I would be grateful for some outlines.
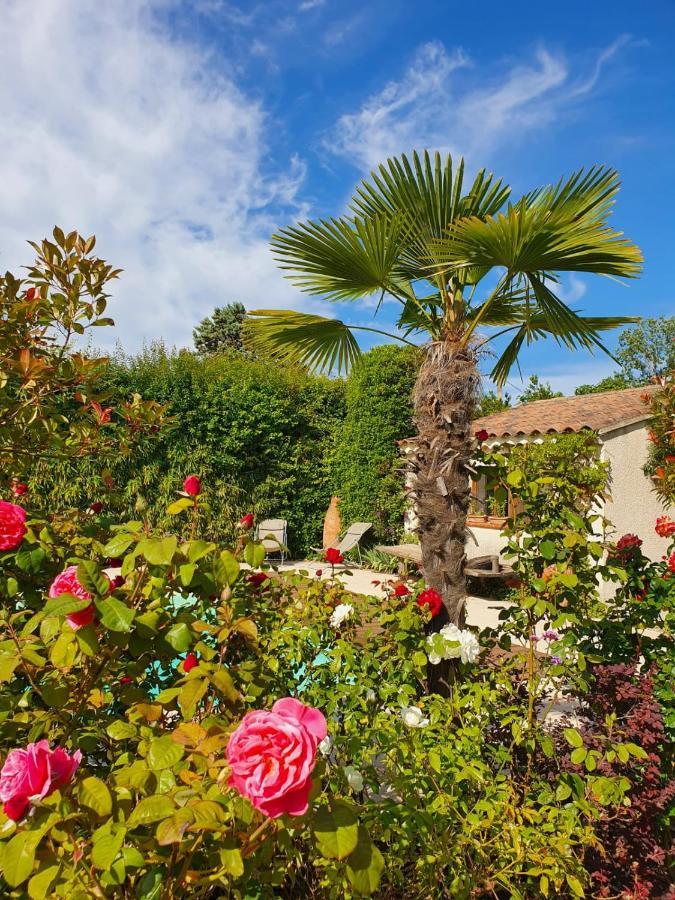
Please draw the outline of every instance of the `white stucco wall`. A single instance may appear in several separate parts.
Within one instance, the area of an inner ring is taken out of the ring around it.
[[[610,462],[610,498],[605,505],[604,514],[613,524],[614,532],[609,534],[610,539],[615,539],[626,533],[636,533],[643,541],[643,553],[653,560],[661,559],[669,541],[656,535],[654,528],[656,518],[664,514],[665,510],[652,489],[652,484],[642,471],[648,457],[649,444],[646,425],[644,421],[602,435],[601,458]]]
[[[466,554],[468,559],[485,555],[500,555],[502,550],[506,545],[506,540],[498,529],[472,526],[467,529],[468,533],[466,545]]]

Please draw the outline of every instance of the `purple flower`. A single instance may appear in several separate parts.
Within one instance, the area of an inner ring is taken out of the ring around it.
[[[562,659],[558,656],[552,656],[551,659],[551,663],[554,665],[561,665],[562,663]]]
[[[554,629],[550,629],[545,631],[544,631],[542,635],[542,639],[552,642],[560,640],[560,635],[558,631]]]

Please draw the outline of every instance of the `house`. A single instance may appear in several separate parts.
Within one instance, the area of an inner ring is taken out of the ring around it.
[[[610,464],[610,498],[603,502],[599,511],[614,525],[615,533],[609,537],[619,537],[625,533],[636,533],[643,541],[643,552],[654,561],[662,557],[668,542],[655,534],[654,525],[656,518],[665,512],[652,488],[652,482],[643,472],[649,449],[648,426],[649,408],[643,399],[644,395],[652,393],[657,387],[642,387],[633,389],[536,401],[474,420],[474,429],[488,432],[487,445],[536,441],[545,435],[578,432],[589,429],[598,434],[601,458]],[[485,515],[471,515],[468,521],[469,536],[467,546],[467,557],[499,553],[505,542],[500,533],[505,520],[486,508]],[[485,499],[480,496],[481,486],[479,482],[475,489],[479,508],[485,508]]]

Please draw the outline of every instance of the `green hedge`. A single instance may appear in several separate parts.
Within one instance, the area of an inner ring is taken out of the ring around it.
[[[168,352],[158,343],[135,357],[113,360],[109,376],[111,393],[126,398],[137,392],[145,398],[166,403],[175,423],[171,431],[162,435],[141,458],[120,459],[110,472],[120,490],[116,500],[126,514],[138,516],[140,510],[155,524],[165,522],[165,510],[188,473],[201,476],[208,500],[201,528],[202,536],[229,540],[240,514],[253,508],[258,517],[288,518],[290,550],[301,555],[320,539],[323,519],[332,492],[331,463],[337,432],[345,414],[345,382],[315,377],[266,362],[250,360],[236,353],[203,358],[187,351]],[[35,486],[49,494],[54,506],[86,506],[99,497],[100,474],[94,459],[46,470],[38,466],[31,477]]]
[[[341,514],[344,525],[354,521],[370,521],[374,523],[372,535],[376,540],[384,542],[396,541],[402,533],[404,508],[404,479],[401,459],[397,442],[414,434],[412,418],[412,392],[419,365],[419,355],[416,350],[388,345],[375,348],[364,355],[362,362],[350,375],[347,382],[347,411],[341,438],[335,454],[335,490],[341,501]]]

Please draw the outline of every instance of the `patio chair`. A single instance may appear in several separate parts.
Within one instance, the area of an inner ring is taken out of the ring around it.
[[[364,522],[357,522],[349,526],[349,527],[335,547],[344,555],[355,548],[361,565],[363,564],[360,547],[360,541],[367,531],[372,528],[372,523]],[[318,552],[325,552],[325,547],[323,551],[318,548],[310,548]]]
[[[279,553],[281,557],[281,564],[284,562],[287,550],[287,520],[283,519],[268,519],[260,522],[257,527],[256,532],[256,537],[262,544],[268,556],[271,553]]]

